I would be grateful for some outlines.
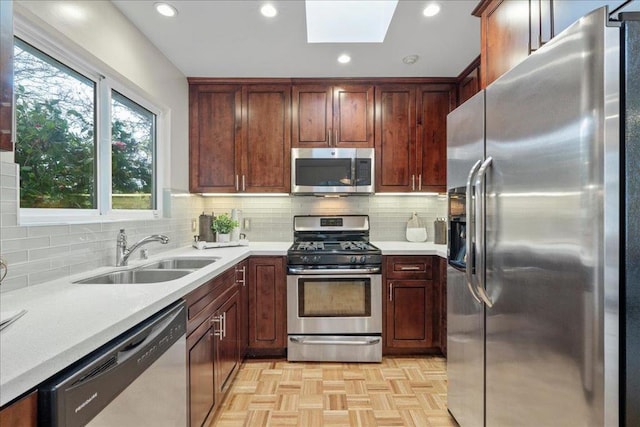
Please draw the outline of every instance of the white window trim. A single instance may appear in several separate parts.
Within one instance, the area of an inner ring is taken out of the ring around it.
[[[112,73],[110,68],[88,52],[54,31],[47,31],[16,11],[14,18],[14,35],[67,66],[82,74],[96,83],[96,118],[102,117],[105,109],[108,113],[108,120],[97,120],[96,133],[97,155],[96,169],[97,183],[97,209],[62,209],[20,208],[19,184],[17,188],[18,220],[19,225],[42,224],[64,224],[129,220],[150,220],[162,218],[163,196],[163,171],[169,158],[165,155],[168,145],[170,128],[169,123],[169,109],[161,106],[136,85],[116,72]],[[154,165],[156,210],[111,209],[111,119],[110,114],[111,90],[115,90],[156,115],[155,129],[156,133],[155,160]]]

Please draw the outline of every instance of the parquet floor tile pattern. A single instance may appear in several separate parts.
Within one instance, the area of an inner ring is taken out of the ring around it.
[[[241,367],[216,417],[209,427],[279,427],[284,426],[318,427],[331,426],[374,427],[398,426],[440,427],[457,425],[446,409],[447,382],[445,358],[436,356],[414,357],[384,357],[381,364],[339,363],[303,363],[297,362],[248,360]]]

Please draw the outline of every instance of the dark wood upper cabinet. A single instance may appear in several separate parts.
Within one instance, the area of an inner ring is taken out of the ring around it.
[[[0,150],[5,151],[13,151],[13,136],[12,132],[13,126],[13,34],[12,1],[0,1]]]
[[[291,108],[290,85],[232,85],[199,83],[190,85],[190,191],[195,192],[220,192],[224,193],[247,192],[290,192],[290,141],[291,129],[290,112]]]
[[[373,147],[374,85],[364,84],[299,84],[292,87],[293,104],[292,125],[293,132],[292,145],[301,148],[324,147]]]
[[[404,85],[376,85],[376,192],[405,192],[418,191],[441,192],[446,190],[446,116],[455,107],[456,93],[454,84],[408,84]]]
[[[382,85],[375,88],[376,104],[375,108],[376,186],[376,191],[407,192],[415,189],[415,184],[417,165],[416,130],[416,97],[417,87],[413,85]]]
[[[499,77],[519,63],[531,53],[538,49],[581,17],[595,9],[604,6],[609,6],[610,11],[622,4],[624,0],[579,1],[571,0],[482,0],[471,14],[481,18],[481,88],[485,88]]]
[[[240,154],[242,143],[241,121],[242,115],[242,89],[240,85],[203,85],[190,85],[189,105],[190,117],[190,191],[195,192],[235,192],[239,186]]]
[[[272,192],[287,193],[290,189],[290,159],[291,137],[291,98],[289,85],[249,85],[242,88],[243,119],[242,130],[243,135],[242,142],[240,180],[241,192]]]
[[[457,78],[457,84],[458,100],[457,105],[461,105],[467,100],[480,91],[481,87],[480,68],[481,58],[479,56],[463,70]]]
[[[418,191],[435,192],[446,192],[446,167],[447,163],[446,152],[446,117],[456,106],[455,85],[433,85],[424,85],[420,87],[417,99],[418,129],[417,140],[418,156],[417,183]]]

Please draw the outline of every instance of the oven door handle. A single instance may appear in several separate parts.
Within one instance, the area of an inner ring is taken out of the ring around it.
[[[372,345],[376,344],[380,342],[380,338],[370,338],[362,340],[352,339],[354,340],[326,340],[309,338],[289,337],[290,341],[296,343],[306,345]]]
[[[366,267],[355,269],[312,269],[297,267],[288,267],[288,273],[291,274],[319,275],[344,274],[377,274],[381,272],[381,267]]]

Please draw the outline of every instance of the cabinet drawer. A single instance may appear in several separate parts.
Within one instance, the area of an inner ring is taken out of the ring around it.
[[[432,256],[386,256],[386,278],[413,279],[432,279]]]

